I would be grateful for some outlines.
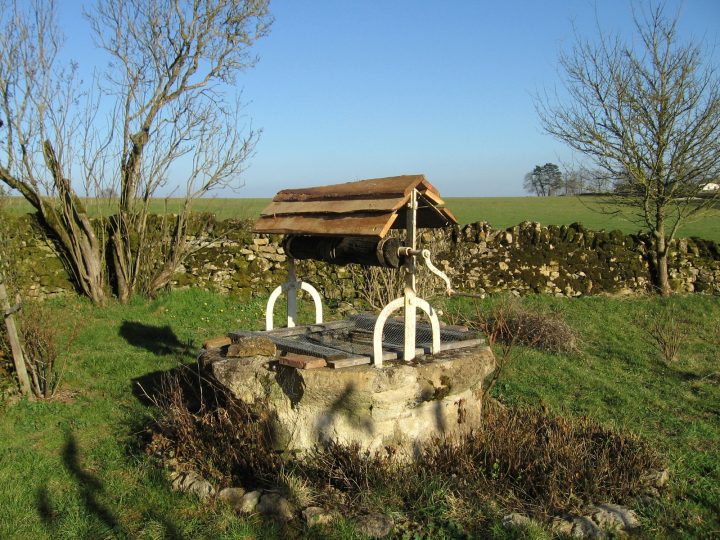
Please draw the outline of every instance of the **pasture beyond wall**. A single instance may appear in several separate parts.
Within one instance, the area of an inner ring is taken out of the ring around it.
[[[588,231],[579,224],[545,227],[529,221],[504,230],[494,230],[486,221],[460,227],[423,232],[421,242],[431,249],[432,259],[451,279],[455,289],[480,294],[509,290],[517,294],[542,293],[564,296],[576,296],[592,294],[627,294],[647,292],[650,285],[650,270],[647,253],[650,240],[643,235],[625,235],[618,231]],[[172,287],[201,287],[244,298],[266,295],[285,280],[285,256],[276,236],[251,235],[247,221],[216,221],[210,215],[197,216],[189,239],[195,250],[173,278]],[[16,256],[17,279],[23,293],[32,297],[47,297],[69,294],[75,289],[55,248],[47,240],[33,216],[27,215],[13,219],[6,245]],[[694,238],[677,240],[672,245],[669,261],[671,286],[678,292],[698,292],[720,294],[720,248],[716,242]],[[299,277],[315,285],[330,302],[351,302],[358,297],[363,277],[358,266],[336,267],[313,261],[299,261]]]

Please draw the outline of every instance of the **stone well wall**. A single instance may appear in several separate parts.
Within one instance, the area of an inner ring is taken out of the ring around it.
[[[507,229],[493,229],[486,221],[459,227],[422,232],[421,243],[430,248],[434,262],[449,275],[455,288],[481,294],[500,291],[511,291],[517,294],[542,293],[566,296],[607,293],[622,294],[648,291],[651,276],[648,260],[649,238],[641,235],[625,235],[620,232],[590,231],[579,225],[544,227],[537,223],[526,222]],[[174,288],[201,287],[244,298],[266,295],[285,280],[285,256],[278,236],[251,235],[248,223],[230,220],[219,222],[203,216],[188,238],[195,250],[171,281]],[[14,218],[7,241],[16,255],[18,279],[23,291],[30,296],[45,297],[72,293],[73,285],[55,249],[46,239],[32,216]],[[672,243],[669,263],[671,284],[676,291],[720,293],[720,248],[716,242],[694,238],[677,240]],[[298,272],[301,278],[312,283],[331,302],[352,301],[359,297],[364,277],[362,269],[355,265],[338,267],[312,261],[300,261]]]
[[[273,443],[277,449],[307,451],[322,442],[337,441],[345,444],[358,443],[364,449],[374,451],[391,448],[402,458],[411,458],[417,445],[436,437],[451,436],[467,432],[480,426],[484,379],[494,371],[495,359],[489,347],[481,345],[469,348],[446,351],[411,362],[389,361],[380,369],[367,365],[338,369],[325,368],[302,370],[279,365],[275,358],[264,356],[237,358],[225,357],[219,349],[207,351],[201,357],[201,362],[212,376],[237,398],[248,403],[263,402],[270,418]]]

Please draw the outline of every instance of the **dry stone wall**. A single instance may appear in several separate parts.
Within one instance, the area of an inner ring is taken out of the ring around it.
[[[642,235],[625,235],[619,231],[591,231],[578,224],[544,227],[537,223],[525,222],[509,229],[496,230],[484,221],[464,226],[423,232],[420,243],[430,248],[435,264],[448,274],[455,289],[482,294],[509,290],[516,294],[542,293],[563,296],[576,296],[592,294],[628,294],[648,291],[650,286],[649,238]],[[201,287],[244,298],[266,295],[286,279],[286,256],[280,244],[281,236],[251,235],[249,223],[238,221],[215,222],[205,217],[188,238],[194,250],[183,266],[179,268],[172,281],[173,288]],[[9,239],[16,261],[18,280],[26,295],[40,297],[68,294],[74,291],[71,278],[67,273],[52,243],[48,242],[32,215],[16,219]],[[720,293],[720,248],[716,242],[693,238],[673,241],[669,264],[671,285],[678,292]],[[312,284],[331,302],[345,301],[351,302],[360,297],[361,269],[355,265],[340,267],[312,261],[299,261],[298,276]]]

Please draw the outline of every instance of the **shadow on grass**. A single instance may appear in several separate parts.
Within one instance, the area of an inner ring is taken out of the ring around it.
[[[39,515],[43,524],[50,528],[54,529],[57,523],[59,515],[57,511],[53,507],[47,488],[43,486],[36,491],[36,504]]]
[[[98,501],[97,497],[102,491],[103,486],[99,479],[83,469],[80,465],[77,444],[74,435],[68,432],[62,454],[64,467],[74,478],[78,485],[83,504],[88,511],[95,516],[110,529],[122,533],[122,529],[115,515],[106,507]]]
[[[131,533],[121,524],[113,511],[99,500],[103,490],[103,485],[99,478],[92,474],[81,466],[77,443],[74,435],[68,431],[62,453],[63,465],[77,485],[80,499],[83,506],[90,515],[94,517],[106,533],[112,531],[112,535],[119,538],[132,538]],[[60,532],[58,528],[61,515],[53,505],[50,494],[46,486],[42,486],[36,492],[36,507],[41,520],[53,533]],[[163,537],[175,540],[183,538],[176,526],[165,518],[152,513],[148,517],[162,524],[165,533]],[[93,532],[101,534],[99,530]]]
[[[158,356],[177,355],[185,355],[192,345],[182,343],[178,338],[170,326],[154,326],[134,321],[123,321],[118,334],[129,344],[135,347],[142,348]]]

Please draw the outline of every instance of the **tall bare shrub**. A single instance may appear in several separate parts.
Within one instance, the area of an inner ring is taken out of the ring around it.
[[[672,363],[678,359],[678,355],[684,340],[684,331],[681,326],[681,322],[676,307],[672,303],[653,310],[646,318],[644,324],[644,328],[646,335],[646,340],[667,363]]]
[[[64,331],[60,326],[55,314],[45,306],[39,303],[28,302],[23,307],[20,319],[20,330],[22,337],[24,353],[27,367],[30,374],[33,393],[40,399],[49,399],[56,395],[60,388],[66,369],[72,344],[77,336],[78,329],[77,325]]]

